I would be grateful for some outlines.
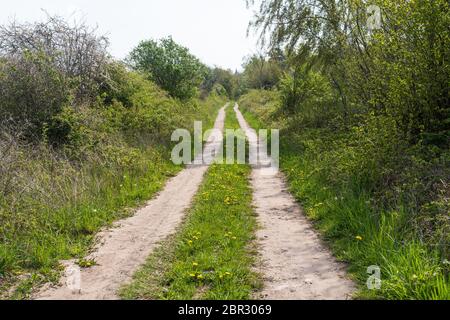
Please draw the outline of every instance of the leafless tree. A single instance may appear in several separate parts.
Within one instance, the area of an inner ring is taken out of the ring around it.
[[[50,57],[55,68],[71,79],[78,81],[78,88],[76,94],[77,100],[93,99],[98,88],[107,78],[106,69],[110,57],[106,50],[109,45],[107,37],[97,34],[97,29],[89,27],[85,22],[76,22],[70,23],[58,16],[47,16],[47,20],[43,22],[21,24],[16,21],[12,21],[8,25],[0,26],[0,58],[17,58],[27,52],[38,52]]]

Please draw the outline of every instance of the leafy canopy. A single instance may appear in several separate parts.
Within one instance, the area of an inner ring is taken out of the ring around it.
[[[190,53],[188,49],[178,44],[170,37],[158,41],[150,40],[141,42],[130,54],[130,61],[132,66],[137,70],[146,73],[151,80],[157,83],[160,87],[169,92],[170,95],[176,98],[184,100],[193,97],[204,78],[206,68],[195,56]]]

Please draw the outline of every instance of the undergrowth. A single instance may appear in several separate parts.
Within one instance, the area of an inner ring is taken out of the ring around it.
[[[277,92],[253,91],[241,98],[240,102],[245,116],[254,128],[266,126],[281,129],[280,161],[282,170],[288,179],[291,191],[304,208],[306,213],[330,245],[338,259],[348,263],[350,272],[360,285],[359,297],[381,299],[449,299],[448,224],[448,198],[445,187],[446,153],[429,162],[419,159],[420,154],[397,141],[391,124],[381,123],[377,119],[348,131],[309,127],[279,114]],[[371,274],[366,273],[369,266],[380,266],[382,283],[380,290],[368,290],[366,282]],[[436,174],[433,185],[424,178],[432,172]]]

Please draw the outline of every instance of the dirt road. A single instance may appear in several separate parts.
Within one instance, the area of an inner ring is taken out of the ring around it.
[[[73,261],[66,261],[66,274],[61,280],[61,285],[56,287],[48,285],[35,295],[34,299],[55,300],[83,300],[107,300],[118,299],[117,290],[124,284],[131,280],[132,275],[137,268],[144,263],[146,259],[158,243],[174,232],[183,219],[184,215],[200,185],[207,170],[208,165],[200,165],[196,166],[188,166],[176,176],[168,181],[164,189],[143,208],[131,217],[117,222],[113,228],[104,231],[99,234],[97,244],[91,255],[86,258],[88,260],[92,259],[96,262],[95,266],[81,270],[81,290],[77,289],[76,276],[73,271],[77,269]],[[205,158],[211,157],[211,153],[217,145],[222,143],[218,138],[219,134],[212,133],[204,149]],[[223,131],[226,105],[219,112],[214,128]]]
[[[319,237],[303,214],[298,204],[289,192],[284,178],[281,172],[273,172],[264,165],[260,166],[255,165],[252,170],[251,183],[253,190],[254,203],[261,228],[257,233],[257,237],[262,261],[257,271],[264,276],[264,288],[255,298],[280,300],[285,299],[349,299],[354,289],[354,284],[346,277],[345,266],[337,262],[322,242]],[[250,149],[257,149],[256,132],[249,126],[236,105],[235,110],[241,128],[245,131],[250,143]]]
[[[264,277],[264,289],[254,298],[271,299],[349,299],[354,289],[354,284],[346,277],[345,266],[336,261],[302,213],[300,208],[288,190],[283,175],[267,169],[267,165],[255,165],[252,170],[251,183],[253,190],[254,203],[261,227],[257,235],[262,260],[258,270]],[[182,221],[185,213],[199,187],[208,168],[208,165],[189,166],[167,182],[165,188],[143,208],[131,217],[117,222],[113,228],[104,231],[99,234],[97,244],[92,254],[85,259],[95,261],[96,265],[90,268],[81,269],[79,289],[74,273],[77,269],[73,261],[66,261],[66,275],[62,278],[59,286],[45,286],[33,298],[50,300],[57,299],[69,300],[88,299],[118,299],[117,290],[124,284],[130,281],[133,274],[160,242],[175,231]],[[224,129],[225,107],[220,110],[215,126],[219,131],[211,135],[203,153],[204,158],[211,159],[211,152],[222,144],[220,132]],[[235,111],[240,124],[250,141],[250,149],[255,151],[258,147],[256,133],[247,123],[236,105]]]

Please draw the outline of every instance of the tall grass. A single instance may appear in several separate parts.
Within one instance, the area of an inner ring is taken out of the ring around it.
[[[282,169],[288,180],[291,192],[302,205],[306,214],[314,223],[339,259],[349,264],[349,271],[360,285],[359,297],[381,299],[449,299],[449,265],[446,254],[447,242],[434,241],[442,237],[423,237],[417,227],[419,216],[418,207],[407,199],[416,198],[415,193],[419,186],[404,188],[398,194],[392,193],[388,187],[375,183],[379,171],[392,170],[392,176],[397,176],[402,172],[390,162],[375,162],[377,159],[386,159],[391,151],[377,147],[373,150],[364,147],[359,154],[358,145],[365,139],[371,139],[371,143],[376,143],[377,136],[370,131],[356,141],[350,132],[346,132],[296,126],[277,113],[277,94],[273,92],[251,92],[240,100],[244,114],[255,128],[266,126],[281,129],[280,163]],[[369,290],[366,283],[370,275],[366,272],[369,266],[380,266],[382,284],[380,290]],[[391,141],[385,148],[396,146],[392,135],[387,135]],[[444,231],[445,223],[440,228],[435,227],[434,235]],[[416,184],[424,182],[419,180],[414,180]],[[406,179],[402,183],[411,183]],[[382,154],[378,158],[377,151]]]

